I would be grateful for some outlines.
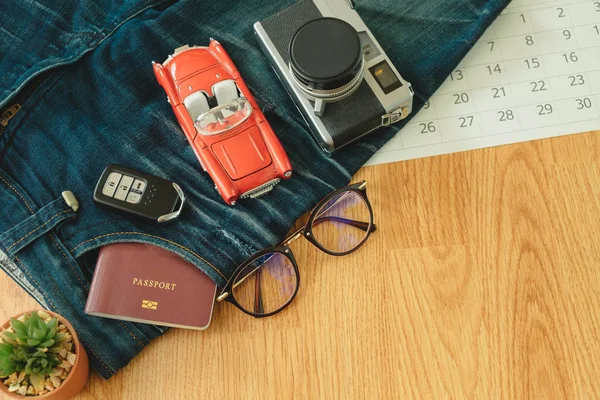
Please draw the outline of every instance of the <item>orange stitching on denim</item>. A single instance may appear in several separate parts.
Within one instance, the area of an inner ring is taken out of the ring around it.
[[[21,199],[32,214],[34,213],[34,212],[25,199],[12,185],[3,178],[0,175],[0,179],[14,191]]]
[[[104,367],[109,373],[114,374],[115,372],[115,371],[108,367],[102,360],[98,354],[89,346],[85,349],[92,352],[97,359]]]
[[[47,297],[48,297],[45,293],[41,288],[37,282],[29,272],[25,265],[20,261],[18,257],[15,257],[14,260],[20,264],[22,268],[22,272],[23,270],[31,279],[37,286],[37,288],[41,291],[44,298],[54,309],[58,309],[57,308]],[[98,355],[90,348],[87,350],[89,350],[95,355],[98,360],[110,374],[116,372],[114,371],[106,365]]]
[[[124,328],[125,328],[131,337],[135,339],[142,347],[145,347],[145,345],[134,333],[129,330],[123,322],[119,321],[117,322]]]
[[[68,258],[64,252],[60,247],[57,242],[52,235],[48,235],[50,238],[54,243],[56,247],[60,252],[73,272],[75,276],[79,282],[82,286],[87,288],[87,286],[81,279],[71,262]]]
[[[138,234],[136,235],[146,236],[161,240],[176,246],[189,252],[204,262],[212,268],[216,272],[222,277],[226,280],[228,279],[215,267],[209,262],[188,248],[179,244],[174,242],[167,239],[152,235],[138,232],[116,232],[114,233],[104,234],[82,242],[70,250],[71,253],[75,251],[79,247],[89,242],[106,237],[110,236],[119,235]]]
[[[72,210],[65,210],[56,214],[50,218],[43,224],[39,226],[35,229],[31,231],[12,244],[12,245],[7,248],[7,251],[10,251],[10,249],[22,241],[35,232],[42,228],[46,225],[52,220],[63,213],[69,212]]]

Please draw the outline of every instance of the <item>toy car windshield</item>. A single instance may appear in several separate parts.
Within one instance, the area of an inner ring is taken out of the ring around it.
[[[204,135],[214,135],[222,133],[234,128],[244,122],[252,114],[252,107],[245,98],[241,97],[226,104],[214,108],[209,111],[202,114],[196,120],[195,125],[199,132]]]

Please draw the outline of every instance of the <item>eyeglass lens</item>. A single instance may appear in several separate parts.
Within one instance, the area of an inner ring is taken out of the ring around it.
[[[350,190],[341,193],[333,197],[322,206],[318,211],[312,225],[312,233],[315,240],[331,253],[344,253],[352,250],[364,242],[372,225],[372,215],[365,199],[356,191]]]
[[[291,260],[281,252],[273,252],[257,257],[246,266],[236,277],[233,283],[232,294],[240,306],[247,311],[258,314],[267,314],[279,310],[289,302],[296,290],[298,283],[298,278]]]

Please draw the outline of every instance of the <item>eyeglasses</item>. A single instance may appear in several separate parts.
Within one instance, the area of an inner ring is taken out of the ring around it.
[[[279,244],[256,253],[237,268],[217,298],[219,302],[225,300],[233,304],[242,311],[255,317],[267,317],[282,311],[294,300],[299,288],[299,274],[297,264],[289,245],[302,235],[319,249],[330,255],[341,256],[354,252],[364,244],[371,233],[377,229],[373,221],[373,211],[366,194],[366,182],[362,181],[337,190],[328,195],[312,210],[305,226],[295,231]]]

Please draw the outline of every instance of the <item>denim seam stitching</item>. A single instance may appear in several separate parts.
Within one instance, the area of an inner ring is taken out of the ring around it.
[[[78,244],[70,250],[71,253],[75,251],[79,247],[89,242],[105,237],[123,234],[132,234],[137,235],[146,236],[157,239],[162,240],[185,250],[204,262],[220,275],[223,279],[227,280],[223,273],[221,272],[209,262],[205,259],[190,249],[184,246],[170,240],[160,237],[144,233],[138,232],[114,232],[94,237]]]
[[[142,347],[142,348],[146,346],[132,331],[128,328],[127,327],[122,321],[118,321],[119,324],[127,331],[129,335],[139,343]]]
[[[22,195],[22,194],[17,191],[12,185],[1,176],[0,175],[0,179],[16,193],[21,199],[25,204],[29,211],[33,214],[34,212],[26,200]]]
[[[74,267],[71,262],[67,257],[63,250],[60,247],[57,242],[52,235],[48,235],[53,242],[55,246],[59,251],[67,262],[67,263],[73,272],[80,284],[85,288],[87,288],[87,285],[82,281],[80,276],[77,273]]]
[[[36,285],[36,289],[40,290],[46,301],[55,309],[57,308],[48,297],[37,281],[36,281],[28,270],[18,257],[15,257],[15,262],[19,263],[22,269],[31,279]],[[95,352],[88,345],[88,349],[92,352],[108,373],[112,375],[116,372],[109,368]],[[79,340],[83,343],[83,342],[80,338]]]
[[[72,211],[70,210],[65,210],[60,212],[59,212],[50,218],[44,223],[31,231],[16,241],[7,248],[7,252],[8,251],[16,245],[34,233],[42,228],[49,223],[58,216],[65,213]]]

